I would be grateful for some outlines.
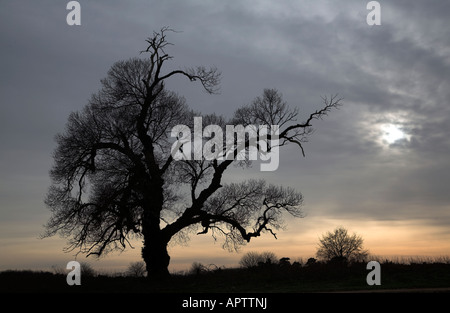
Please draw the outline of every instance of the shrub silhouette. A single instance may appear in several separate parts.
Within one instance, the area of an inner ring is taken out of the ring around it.
[[[268,251],[260,253],[251,251],[252,252],[248,252],[240,259],[239,264],[244,268],[253,268],[259,266],[265,265],[276,264],[278,259],[274,253],[272,252],[268,252]]]
[[[86,262],[80,262],[81,277],[93,277],[97,275],[96,271],[94,269],[91,264],[90,264]]]
[[[143,261],[138,261],[136,262],[131,262],[128,267],[126,272],[126,276],[135,277],[143,277],[146,275],[146,271],[145,264]]]

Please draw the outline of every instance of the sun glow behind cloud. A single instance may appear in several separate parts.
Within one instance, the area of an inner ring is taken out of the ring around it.
[[[399,140],[405,139],[408,140],[410,136],[405,134],[402,130],[400,125],[393,124],[385,124],[380,127],[383,133],[382,138],[385,141],[389,144],[392,144]]]

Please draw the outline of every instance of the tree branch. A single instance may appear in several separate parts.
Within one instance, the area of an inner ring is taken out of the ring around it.
[[[329,101],[327,97],[322,97],[325,105],[322,109],[316,111],[309,116],[306,122],[293,125],[288,127],[280,133],[279,137],[289,140],[288,133],[292,130],[303,128],[311,127],[311,121],[315,119],[321,119],[325,116],[334,108],[338,108],[342,105],[341,102],[344,98],[338,98],[338,95],[334,95],[329,98]]]

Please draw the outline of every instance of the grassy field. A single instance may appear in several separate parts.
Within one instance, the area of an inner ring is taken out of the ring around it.
[[[431,288],[450,288],[450,262],[446,261],[441,262],[399,263],[389,261],[381,262],[381,286],[369,286],[366,282],[366,276],[371,271],[366,269],[366,263],[348,264],[324,264],[318,263],[307,266],[297,265],[289,265],[281,266],[277,264],[259,266],[254,268],[246,269],[235,268],[229,269],[220,269],[201,271],[196,274],[175,274],[165,282],[156,282],[143,277],[133,277],[98,275],[92,274],[88,276],[81,274],[81,286],[67,286],[65,274],[58,273],[31,271],[6,271],[0,272],[0,292],[5,293],[100,293],[287,293],[353,291],[368,290],[368,291],[383,290]]]

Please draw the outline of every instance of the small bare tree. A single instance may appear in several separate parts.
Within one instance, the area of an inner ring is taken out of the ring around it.
[[[135,277],[144,277],[146,273],[145,263],[142,261],[138,261],[134,262],[131,262],[128,267],[125,273],[126,276]]]
[[[363,248],[363,240],[361,236],[355,234],[349,235],[347,230],[342,227],[337,227],[333,232],[329,232],[320,239],[319,240],[319,246],[316,254],[318,258],[328,261],[332,260],[349,261],[362,261],[367,257],[368,251]]]

